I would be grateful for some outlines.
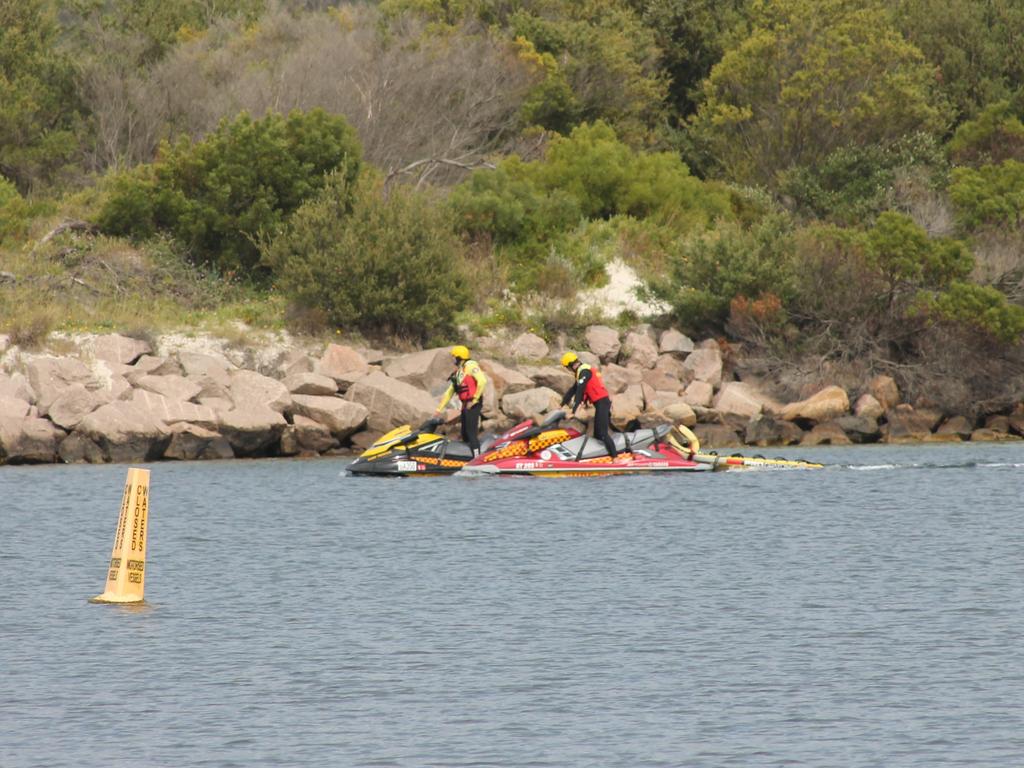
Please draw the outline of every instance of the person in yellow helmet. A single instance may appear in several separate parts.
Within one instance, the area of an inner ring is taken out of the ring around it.
[[[449,378],[449,384],[435,412],[435,416],[439,416],[456,393],[462,404],[461,419],[461,437],[468,445],[474,456],[480,452],[479,429],[482,412],[482,398],[488,380],[477,362],[471,359],[468,348],[463,345],[455,345],[450,351],[456,368]]]
[[[561,358],[560,363],[572,372],[575,378],[573,385],[567,390],[561,401],[563,407],[572,402],[572,410],[574,414],[581,404],[592,404],[595,410],[594,419],[594,437],[602,441],[610,457],[615,460],[618,452],[610,433],[610,422],[611,402],[609,394],[599,373],[588,364],[582,363],[574,352],[568,351]]]

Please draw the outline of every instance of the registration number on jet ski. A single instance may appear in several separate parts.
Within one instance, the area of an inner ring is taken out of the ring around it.
[[[403,472],[414,472],[418,470],[418,463],[414,461],[406,461],[397,461],[396,466],[397,470]]]

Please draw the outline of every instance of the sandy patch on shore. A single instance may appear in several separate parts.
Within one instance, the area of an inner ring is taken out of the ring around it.
[[[608,284],[600,288],[579,292],[578,299],[580,306],[587,309],[597,307],[611,320],[624,311],[629,311],[641,318],[666,313],[669,306],[663,302],[648,302],[639,298],[638,289],[642,287],[642,281],[633,269],[617,258],[606,264],[605,269],[609,279]]]

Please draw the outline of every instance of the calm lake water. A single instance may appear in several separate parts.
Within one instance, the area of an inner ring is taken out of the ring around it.
[[[0,766],[511,766],[1024,766],[1024,444],[853,448],[774,452],[833,463],[829,470],[582,479],[507,478],[390,480],[346,477],[342,460],[154,464],[152,470],[145,608],[87,604],[103,587],[127,466],[0,467]]]

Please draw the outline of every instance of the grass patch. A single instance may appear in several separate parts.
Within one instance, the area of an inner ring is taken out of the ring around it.
[[[69,231],[47,240],[0,249],[0,270],[14,276],[0,284],[0,332],[8,333],[19,346],[39,346],[50,332],[118,332],[147,339],[154,333],[186,327],[217,333],[239,323],[258,328],[277,329],[284,327],[284,300],[271,289],[259,290],[238,281],[225,280],[215,273],[190,266],[169,240],[155,240],[138,247],[123,239]]]

